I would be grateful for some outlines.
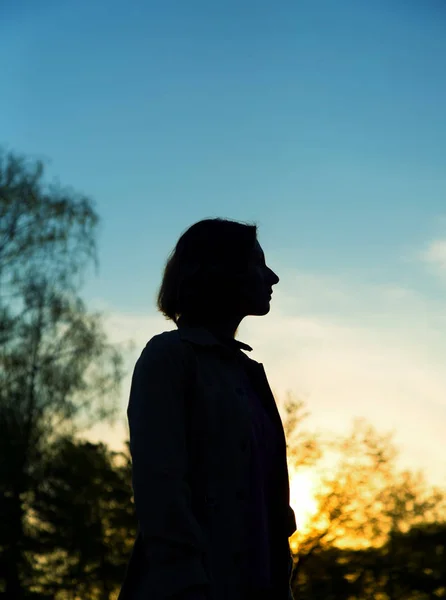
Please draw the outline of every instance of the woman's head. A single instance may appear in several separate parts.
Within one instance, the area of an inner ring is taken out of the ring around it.
[[[238,315],[242,318],[249,314],[268,314],[271,287],[279,281],[277,275],[266,266],[262,249],[257,240],[257,225],[219,218],[200,220],[183,233],[167,261],[157,299],[158,310],[177,324],[180,317],[197,322],[217,320],[223,316]]]

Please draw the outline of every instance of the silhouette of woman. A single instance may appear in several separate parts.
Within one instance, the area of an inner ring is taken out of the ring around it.
[[[134,368],[127,414],[129,423],[133,489],[138,531],[118,600],[286,600],[292,598],[289,582],[292,562],[288,538],[297,530],[294,514],[289,504],[289,483],[284,430],[263,366],[245,354],[251,347],[235,339],[240,322],[248,315],[264,316],[269,312],[273,284],[279,283],[279,277],[266,265],[263,251],[257,239],[257,225],[217,218],[199,221],[182,234],[167,262],[157,300],[158,310],[178,328],[155,335],[144,348]]]

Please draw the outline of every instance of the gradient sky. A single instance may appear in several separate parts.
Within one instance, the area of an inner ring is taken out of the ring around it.
[[[307,401],[313,426],[343,432],[355,416],[365,416],[383,432],[393,428],[406,465],[425,468],[433,479],[446,483],[446,368],[446,76],[446,6],[442,0],[355,0],[213,1],[199,0],[128,1],[3,0],[0,5],[0,49],[3,83],[0,98],[0,141],[5,147],[48,162],[48,175],[93,198],[102,220],[99,238],[100,276],[90,274],[83,294],[91,306],[107,309],[109,334],[116,340],[135,339],[139,351],[128,359],[130,365],[151,335],[174,327],[156,313],[153,302],[165,259],[181,233],[195,221],[212,215],[259,222],[259,239],[269,262],[282,279],[274,294],[271,313],[263,319],[249,318],[241,325],[239,338],[254,346],[253,358],[263,362],[280,402],[287,388]],[[128,377],[123,385],[123,422],[129,383]],[[112,435],[122,439],[123,427]]]

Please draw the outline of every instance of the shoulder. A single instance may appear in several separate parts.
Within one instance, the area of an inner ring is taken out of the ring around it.
[[[187,349],[179,334],[179,330],[172,330],[159,333],[150,338],[143,349],[136,364],[143,363],[172,362],[181,363],[185,361],[187,357]]]
[[[173,349],[182,347],[182,342],[178,330],[172,330],[159,333],[150,338],[146,344],[145,349],[148,348],[152,349],[153,348],[159,349],[164,348]]]
[[[240,361],[244,366],[249,366],[247,367],[254,365],[258,367],[263,364],[257,361],[249,356],[244,352],[240,349],[237,354],[238,357]]]

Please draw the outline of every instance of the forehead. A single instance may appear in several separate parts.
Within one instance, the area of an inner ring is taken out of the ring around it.
[[[253,251],[253,256],[256,260],[257,259],[263,260],[265,257],[264,252],[258,240],[256,240],[255,245]]]

